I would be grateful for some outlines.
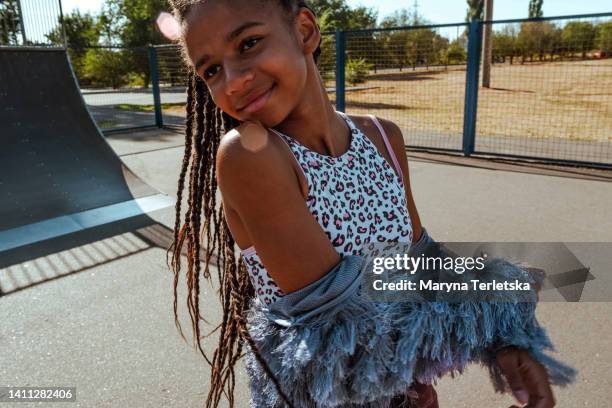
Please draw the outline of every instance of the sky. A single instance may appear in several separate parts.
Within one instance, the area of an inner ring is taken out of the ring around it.
[[[419,14],[433,23],[441,24],[463,22],[465,18],[467,5],[465,0],[418,0],[418,6]],[[570,0],[545,0],[543,8],[544,16],[553,16],[612,12],[612,3],[608,0],[590,0],[586,1]],[[415,0],[346,0],[352,8],[361,5],[378,10],[379,21],[385,16],[390,14],[399,9],[404,8],[411,9]],[[494,19],[526,18],[529,0],[494,0]],[[104,0],[62,0],[64,13],[78,8],[83,12],[98,13]]]

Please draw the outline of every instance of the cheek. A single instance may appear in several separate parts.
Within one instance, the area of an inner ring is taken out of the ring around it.
[[[305,62],[303,56],[294,54],[280,55],[277,54],[268,59],[268,65],[270,73],[274,72],[274,80],[282,91],[293,98],[302,93],[307,80],[307,67]]]

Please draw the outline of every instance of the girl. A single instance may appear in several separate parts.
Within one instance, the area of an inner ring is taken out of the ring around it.
[[[265,319],[266,313],[290,299],[311,297],[325,280],[344,278],[367,243],[392,242],[420,245],[429,239],[421,223],[412,197],[402,134],[396,124],[370,116],[348,116],[333,109],[316,66],[322,38],[314,14],[302,0],[169,0],[181,27],[181,44],[189,71],[185,154],[179,180],[173,250],[175,324],[183,335],[177,316],[177,285],[180,273],[180,253],[186,239],[188,248],[187,303],[198,348],[211,367],[211,385],[206,406],[217,406],[224,392],[233,407],[234,367],[247,341],[247,362],[253,406],[343,406],[378,407],[401,406],[438,407],[431,376],[459,370],[466,361],[483,360],[487,349],[495,359],[489,363],[505,375],[518,401],[540,408],[554,406],[546,370],[540,361],[524,350],[512,347],[516,342],[477,341],[461,364],[451,360],[443,370],[433,367],[438,361],[421,358],[421,367],[398,348],[394,349],[401,358],[387,366],[372,359],[376,352],[386,360],[385,348],[426,343],[425,331],[408,324],[392,333],[387,319],[373,319],[379,310],[354,297],[320,315],[335,323],[306,326],[288,324],[283,330],[283,320]],[[201,270],[200,259],[204,258],[204,276],[210,279],[209,265],[216,252],[223,316],[218,346],[211,361],[200,345],[199,277]],[[182,194],[189,166],[189,194],[184,226],[180,224]],[[344,345],[336,328],[358,321],[363,332],[351,331]],[[366,353],[366,330],[377,331],[369,343],[378,345]],[[201,255],[200,231],[205,230],[207,242]],[[535,352],[546,346],[543,333],[539,338]],[[358,317],[356,310],[371,310],[367,317]],[[242,250],[239,262],[235,257],[235,243]],[[223,200],[217,211],[217,185]],[[397,321],[414,314],[396,313]],[[438,313],[439,319],[450,319],[449,314]],[[414,342],[398,341],[411,335]],[[345,346],[352,350],[339,358]],[[532,332],[541,335],[536,324]]]

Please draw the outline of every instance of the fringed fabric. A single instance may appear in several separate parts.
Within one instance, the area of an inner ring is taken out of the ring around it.
[[[250,333],[261,354],[296,408],[342,407],[387,408],[394,396],[407,393],[413,381],[432,385],[441,376],[461,374],[469,363],[483,364],[488,368],[494,388],[497,392],[509,391],[508,385],[495,361],[495,352],[500,346],[513,345],[524,349],[545,366],[553,385],[564,386],[574,381],[576,370],[545,354],[555,350],[545,331],[535,319],[535,291],[533,302],[495,301],[470,301],[457,303],[437,302],[377,302],[360,295],[358,290],[363,258],[356,256],[345,256],[340,263],[318,281],[282,298],[283,303],[266,307],[256,297],[252,301],[248,319]],[[247,351],[245,362],[250,379],[251,407],[286,407],[273,385],[251,351]],[[514,264],[497,258],[485,263],[485,269],[479,273],[479,281],[484,282],[504,277],[523,276],[528,272]],[[532,282],[541,282],[542,277],[534,274]],[[430,240],[426,235],[418,243]]]

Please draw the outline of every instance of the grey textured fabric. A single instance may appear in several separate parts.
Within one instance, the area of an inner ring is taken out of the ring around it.
[[[287,327],[307,321],[310,317],[323,312],[341,303],[357,292],[361,283],[361,275],[362,257],[347,255],[342,257],[341,261],[322,277],[318,280],[301,289],[287,294],[267,307],[262,307],[270,320],[282,326]]]
[[[488,367],[495,390],[501,392],[508,391],[508,387],[495,360],[495,350],[501,345],[512,345],[526,349],[547,368],[552,384],[564,386],[572,382],[576,374],[575,370],[546,355],[543,351],[555,349],[535,317],[535,292],[531,292],[534,302],[468,302],[458,303],[436,302],[378,302],[369,300],[359,294],[363,257],[345,255],[338,264],[317,281],[266,307],[256,298],[251,302],[248,319],[250,333],[261,355],[295,407],[342,407],[387,408],[394,396],[406,393],[411,383],[433,384],[440,376],[460,374],[469,363],[479,363]],[[287,407],[251,351],[247,347],[246,366],[250,381],[252,407]],[[504,277],[524,276],[527,272],[516,265],[500,259],[492,259],[478,277],[482,280]],[[422,236],[409,253],[412,257],[440,249],[424,228]]]

